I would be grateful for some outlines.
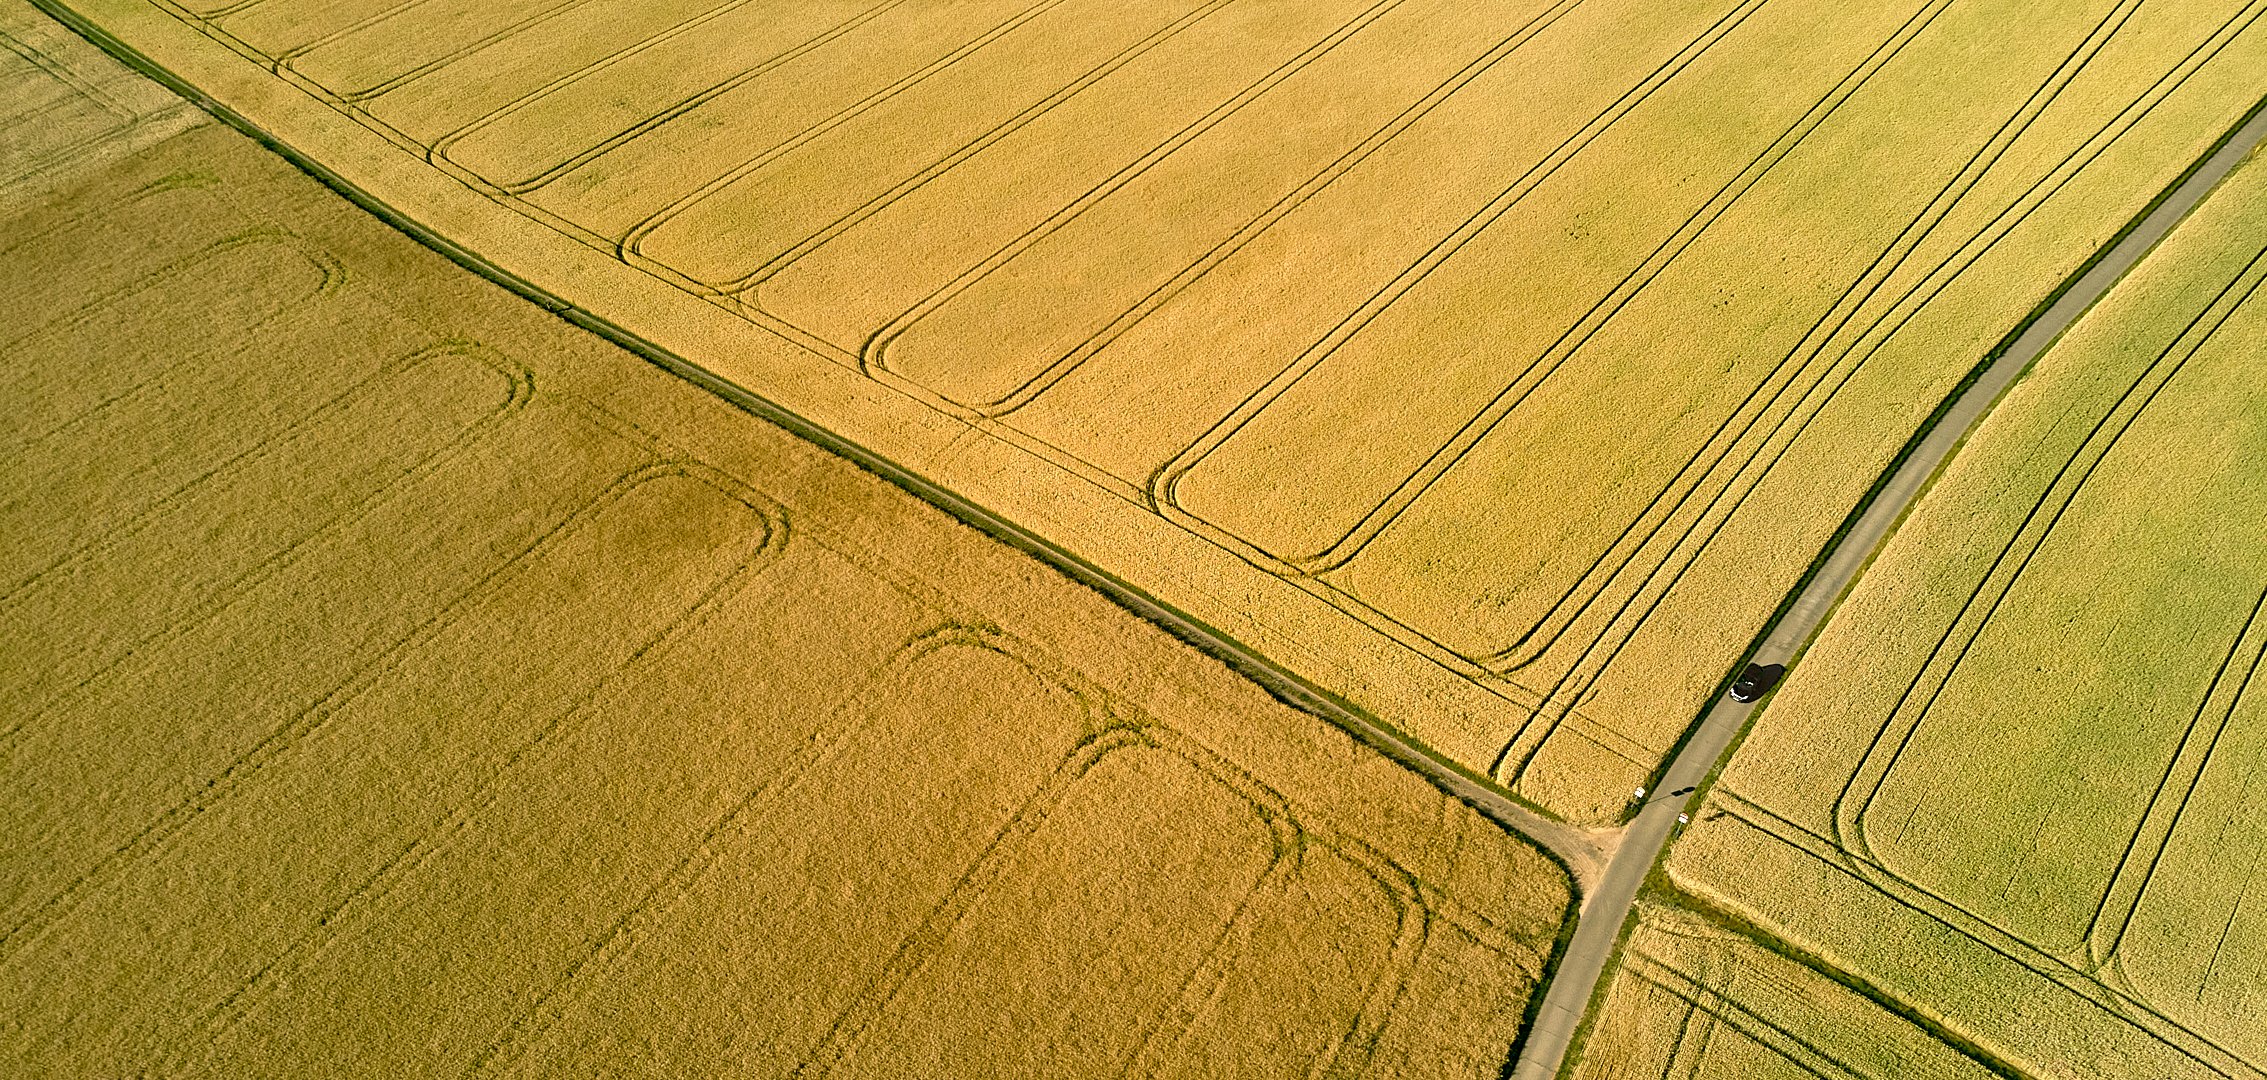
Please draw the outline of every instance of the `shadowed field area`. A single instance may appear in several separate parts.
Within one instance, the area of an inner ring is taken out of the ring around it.
[[[1556,813],[1585,822],[1616,818],[1842,521],[1934,408],[2049,296],[2258,101],[2267,60],[2267,0],[1671,0],[1290,0],[54,0],[436,233],[1047,537]]]
[[[610,1075],[941,1076],[1498,1075],[1569,901],[1565,876],[1533,848],[1384,758],[1086,591],[873,478],[493,287],[385,227],[233,131],[209,124],[112,165],[80,170],[71,193],[0,221],[7,391],[0,400],[0,821],[0,1071],[12,1076]]]
[[[2267,174],[2257,151],[2017,384],[1946,468],[1764,714],[1666,864],[1675,885],[1840,969],[2022,1075],[2080,1078],[2263,1077],[2267,1065],[2267,664]],[[1592,1041],[1615,1048],[1662,1022],[1659,1007],[1624,1009]],[[1740,1003],[1751,991],[1694,974],[1706,991]]]
[[[102,163],[207,120],[187,102],[108,58],[26,3],[0,4],[0,214],[12,213],[70,184]]]

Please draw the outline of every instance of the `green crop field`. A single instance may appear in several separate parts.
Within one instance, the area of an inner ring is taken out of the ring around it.
[[[1839,970],[1910,1013],[1934,1018],[1984,1059],[2029,1076],[2104,1078],[2256,1077],[2267,1073],[2267,585],[2267,162],[2256,153],[2017,384],[1954,458],[1769,706],[1667,863],[1678,889]],[[1627,1009],[1592,1038],[1603,1047],[1648,1041],[1659,1010]],[[1694,977],[1734,1002],[1749,993]]]
[[[73,154],[69,128],[42,144],[0,98],[0,128],[44,152],[63,194],[0,220],[0,443],[0,1074],[11,1077],[632,1076],[1498,1076],[1570,903],[1566,876],[1531,845],[1320,719],[1294,711],[1161,631],[873,477],[449,264],[229,129],[210,123],[107,165]],[[64,97],[101,85],[106,57],[62,34],[35,54]],[[113,159],[135,138],[131,121],[108,129]]]
[[[1989,1080],[1992,1071],[1848,988],[1703,917],[1655,904],[1640,904],[1637,922],[1623,947],[1617,979],[1595,1010],[1594,1028],[1572,1080]]]
[[[1845,517],[1925,418],[2007,335],[2254,104],[2267,60],[2267,0],[1285,0],[423,0],[49,0],[451,242],[1013,520],[1554,812],[1587,823],[1614,820]]]

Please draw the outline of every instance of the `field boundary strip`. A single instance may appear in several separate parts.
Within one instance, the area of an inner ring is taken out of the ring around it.
[[[1993,924],[1869,864],[1853,859],[1830,840],[1720,787],[1710,795],[1712,806],[1768,842],[1777,843],[1864,888],[1894,907],[1901,917],[1915,917],[1939,925],[2017,969],[2067,993],[2202,1066],[2224,1075],[2247,1077],[2267,1076],[2213,1041],[2064,959],[2039,949]]]
[[[1832,815],[1833,835],[1820,834],[1730,790],[1713,790],[1711,804],[1762,835],[1835,868],[1916,915],[1939,922],[2029,972],[2087,999],[2155,1038],[2213,1068],[2245,1068],[2238,1057],[2210,1037],[2168,1015],[2108,975],[2119,935],[2103,938],[2102,919],[2123,892],[2135,907],[2150,871],[2135,883],[2130,876],[2135,852],[2153,832],[2162,833],[2153,847],[2159,854],[2173,831],[2170,821],[2151,829],[2178,771],[2189,778],[2180,802],[2201,776],[2207,750],[2183,769],[2200,729],[2212,729],[2202,742],[2212,744],[2260,662],[2259,613],[2267,593],[2251,603],[2250,614],[2233,638],[2164,771],[2164,777],[2099,903],[2083,947],[2091,957],[2071,957],[2040,947],[1886,866],[1864,842],[1863,815],[1899,751],[1884,748],[1887,742],[1906,745],[1950,673],[2087,480],[2137,418],[2222,325],[2267,282],[2267,247],[2249,258],[2114,399],[2057,470],[1945,631],[1846,783]],[[1899,720],[1923,682],[1935,685],[1914,716]],[[2222,696],[2222,680],[2237,662],[2245,669],[2236,690]],[[1941,659],[1955,638],[1962,640],[1948,666]],[[2224,696],[2226,709],[2212,709],[2213,701]],[[1971,617],[1979,602],[1987,608],[1980,617]]]
[[[1759,833],[1830,866],[1913,914],[1939,923],[1990,950],[2008,962],[2073,993],[2206,1066],[2253,1076],[2266,1075],[2200,1032],[2160,1011],[2134,992],[2104,978],[2108,958],[2089,964],[2040,948],[1921,885],[1909,881],[1862,850],[1856,850],[1840,836],[1821,835],[1732,791],[1717,787],[1710,794],[1711,805]],[[2151,372],[2166,362],[2197,327],[2218,310],[2228,295],[2267,264],[2265,248],[2229,282],[2126,391],[2117,404],[2139,391]],[[2257,603],[2253,615],[2229,646],[2227,663],[2255,648]],[[2220,687],[2217,680],[2197,707],[2195,718],[2182,740],[2182,757]],[[2127,879],[2123,865],[2102,903],[2106,907]],[[2180,364],[2209,338],[2208,330],[2181,352]],[[2137,845],[2149,830],[2146,822],[2137,825],[2132,844]],[[2233,304],[2219,311],[2214,328],[2234,312]],[[2263,282],[2253,279],[2242,295],[2252,296]],[[1843,828],[1847,807],[1844,799],[1835,824]],[[2087,448],[2082,445],[2063,470],[2073,467]],[[2119,410],[2113,407],[2096,428],[2107,425]],[[2260,660],[2255,655],[2246,669],[2247,676]],[[2167,766],[2168,782],[2177,761]],[[2039,498],[2043,508],[2052,492]],[[2017,535],[2030,527],[2028,519]],[[2230,694],[2229,711],[2236,705]],[[2201,775],[2199,764],[2191,772]]]
[[[159,0],[159,6],[167,10],[248,58],[261,61],[278,75],[286,78],[318,98],[332,103],[357,121],[406,148],[418,150],[425,159],[438,166],[451,169],[451,173],[477,189],[485,187],[485,182],[450,167],[443,144],[468,132],[472,127],[464,128],[434,143],[430,147],[378,120],[357,105],[347,102],[334,92],[290,70],[287,64],[283,64],[212,23],[210,15],[201,15],[179,7],[170,0]],[[1262,571],[1285,576],[1292,584],[1354,616],[1359,622],[1399,639],[1406,645],[1416,644],[1409,639],[1424,635],[1397,619],[1386,616],[1369,605],[1346,595],[1340,590],[1326,586],[1315,588],[1300,579],[1306,575],[1295,573],[1286,576],[1265,557],[1257,563],[1252,560],[1253,551],[1237,550],[1241,542],[1222,535],[1212,535],[1218,532],[1207,527],[1197,530],[1218,544],[1227,539],[1231,552]],[[1761,0],[1746,0],[1732,8],[1697,39],[1681,50],[1643,85],[1634,89],[1605,116],[1591,125],[1590,137],[1594,137],[1644,99],[1652,89],[1657,89],[1686,64],[1734,29],[1761,4]],[[1474,680],[1480,689],[1491,693],[1523,709],[1535,709],[1539,705],[1532,694],[1504,681],[1499,673],[1438,643],[1427,640],[1429,647],[1419,650],[1431,654],[1436,662],[1446,662],[1463,677]],[[543,88],[522,97],[506,108],[516,108],[553,91],[557,86],[586,77],[623,57],[648,48],[677,35],[733,5],[723,5],[667,29],[564,76]],[[572,221],[515,198],[507,198],[501,201],[517,212],[531,217],[554,229],[580,237],[584,243],[619,258],[623,252],[620,242],[587,231]],[[1477,62],[1470,67],[1469,73],[1459,73],[1459,79],[1467,79],[1510,52],[1572,7],[1566,0],[1559,4],[1542,11],[1517,33],[1503,43],[1482,63]],[[1143,160],[1153,160],[1205,126],[1232,112],[1296,69],[1301,61],[1296,61],[1291,65],[1278,71],[1254,86],[1253,90],[1216,109],[1212,115]],[[839,351],[804,334],[800,329],[768,315],[762,315],[760,321],[785,332],[794,340],[808,348],[816,348],[823,355],[834,355]],[[1544,171],[1531,177],[1522,190],[1530,189],[1558,165],[1571,158],[1573,151],[1580,148],[1574,140],[1582,140],[1581,132],[1577,132],[1546,164],[1551,167],[1537,166]],[[1381,3],[1354,24],[1350,24],[1337,35],[1302,55],[1302,59],[1311,58],[1357,29],[1363,21],[1374,17],[1393,5]],[[1181,515],[1173,513],[1171,506],[1156,504],[1154,494],[1136,501],[1147,502],[1152,513],[1161,513],[1185,527],[1191,522],[1179,519]],[[1045,456],[1054,457],[1060,454],[1040,441],[1027,438],[1014,438],[1014,443],[1027,449],[1038,450]],[[1335,163],[1308,183],[1318,190],[1337,174],[1343,171],[1343,167]],[[1619,736],[1603,725],[1591,725],[1591,735],[1613,744]],[[1444,247],[1436,247],[1437,255],[1427,257],[1436,262],[1447,257],[1458,245],[1451,241]],[[1634,761],[1648,756],[1643,749],[1632,744],[1626,749]],[[925,399],[933,406],[943,404],[949,411],[952,406],[924,393],[916,393],[915,397]],[[1509,203],[1491,207],[1496,214],[1481,216],[1491,220],[1509,208]],[[1468,224],[1465,235],[1475,234],[1486,222],[1476,219],[1477,225]],[[726,305],[746,315],[761,315],[757,312],[734,305]],[[855,358],[843,354],[836,357],[840,363],[855,364]],[[994,434],[1005,434],[1000,427],[987,424],[986,429]],[[1409,111],[1418,115],[1428,106],[1421,103]],[[1939,8],[1950,0],[1928,0]],[[890,383],[903,390],[902,380],[890,379]],[[1062,213],[1075,217],[1076,206]],[[761,70],[769,70],[774,62],[766,61]],[[1097,189],[1092,197],[1098,197],[1106,189]],[[1406,122],[1398,118],[1395,123],[1405,128]],[[509,194],[503,188],[490,194]],[[1390,132],[1381,132],[1386,138],[1390,140]],[[1131,169],[1138,173],[1139,163]],[[1442,94],[1433,103],[1446,98]],[[1407,121],[1416,119],[1412,114]],[[1089,475],[1083,469],[1081,475]],[[851,109],[863,107],[855,105]]]
[[[1749,659],[1793,662],[1967,436],[2016,378],[2201,202],[2224,176],[2267,139],[2267,99],[2260,100],[2030,314],[1910,441],[1750,645]],[[1966,928],[1953,917],[1927,910],[1928,900],[1901,898],[1897,880],[1862,875],[1836,843],[1714,784],[1721,766],[1745,734],[1753,708],[1718,698],[1654,777],[1654,788],[1690,782],[1709,790],[1647,802],[1628,826],[1593,902],[1578,916],[1567,951],[1538,1005],[1536,1026],[1516,1057],[1514,1080],[1546,1080],[1559,1074],[1618,961],[1623,929],[1633,924],[1638,892],[1654,873],[1672,835],[1671,822],[1698,798],[1753,829],[1924,919],[1937,922],[2018,966],[2026,946],[1986,925]],[[2128,1004],[2086,977],[2065,981],[2048,970],[2030,969],[2097,1008],[2123,1017]],[[2208,1067],[2267,1077],[2210,1046],[2175,1034],[2165,1044]],[[1805,964],[1849,984],[1854,977],[1807,958]],[[1876,988],[1865,995],[1895,1004]],[[1773,936],[1774,952],[1792,949]],[[1993,1070],[2013,1076],[2003,1064]]]
[[[1351,703],[1123,579],[894,462],[607,319],[581,307],[467,249],[404,214],[337,172],[267,133],[243,114],[210,96],[56,0],[30,2],[126,64],[247,135],[357,205],[451,261],[756,416],[848,460],[967,525],[1045,563],[1257,683],[1277,700],[1324,720],[1418,775],[1496,824],[1535,843],[1574,880],[1569,914],[1596,882],[1617,841],[1612,833],[1584,829],[1556,820]],[[242,49],[217,36],[213,39],[241,54]],[[174,16],[195,27],[198,19]]]
[[[438,168],[490,202],[620,263],[618,241],[598,235],[521,199],[486,192],[448,163],[445,155],[373,116],[361,102],[349,102],[214,24],[217,13],[198,13],[173,0],[149,0],[150,6],[267,71],[401,149]],[[1362,603],[1352,602],[1336,589],[1311,587],[1301,579],[1276,576],[1263,565],[1255,567],[1350,615],[1358,624],[1392,639],[1418,663],[1449,673],[1488,697],[1524,710],[1536,707],[1532,695],[1427,639],[1413,640],[1411,629]],[[257,132],[256,126],[216,100],[150,62],[134,57],[129,46],[54,0],[32,0],[37,5],[109,51],[242,130]],[[975,426],[1065,470],[1081,481],[1094,484],[1115,497],[1142,506],[1142,496],[1098,480],[1097,471],[1084,462],[1066,460],[1059,450],[996,422],[979,417]],[[850,370],[859,371],[857,358],[787,322],[720,297],[703,297],[718,309],[751,321],[812,354],[825,357]],[[343,192],[343,179],[263,132],[256,137]],[[432,245],[473,267],[489,265],[487,261],[421,227],[412,232],[433,237]],[[539,302],[558,312],[575,306],[509,272],[498,270],[522,284],[511,287],[525,295],[541,294]],[[947,414],[953,412],[927,395],[912,396],[920,405]],[[1498,781],[1479,780],[1486,787],[1517,801]],[[1593,729],[1596,736],[1611,741],[1618,737],[1600,724]],[[395,213],[384,215],[399,227],[407,218]],[[1227,554],[1251,565],[1245,555],[1230,549]],[[656,35],[636,45],[641,48],[664,35]],[[667,33],[675,33],[691,23],[680,23]],[[232,6],[225,13],[234,14],[246,9]]]
[[[1346,563],[1461,460],[1555,367],[1525,374],[1464,424],[1327,551],[1284,560],[1176,505],[1175,483],[1302,375],[1279,375],[1141,483],[1017,429],[1009,415],[1429,114],[1441,103],[1580,9],[1585,0],[1539,0],[1507,21],[1506,34],[1374,128],[1327,154],[1318,169],[1243,219],[1080,341],[990,402],[958,402],[889,371],[887,342],[1172,154],[1406,3],[1380,0],[1229,97],[895,316],[855,351],[763,308],[745,293],[767,274],[1090,89],[1148,52],[1229,9],[1237,0],[1195,1],[1140,15],[1142,30],[1019,108],[982,118],[941,157],[909,159],[907,175],[803,235],[740,279],[704,283],[643,251],[653,230],[830,131],[999,48],[1070,0],[1009,3],[974,30],[826,101],[743,150],[715,150],[716,173],[619,229],[580,222],[571,210],[540,205],[534,196],[677,118],[897,18],[896,0],[847,6],[766,46],[763,55],[701,68],[650,101],[626,102],[623,125],[530,158],[527,174],[452,153],[467,137],[499,129],[512,114],[594,88],[614,68],[683,44],[696,29],[755,10],[742,1],[688,6],[573,58],[538,84],[441,133],[416,134],[381,117],[384,95],[512,48],[519,37],[588,7],[575,1],[535,4],[440,57],[413,56],[406,71],[331,78],[299,60],[415,13],[417,3],[391,5],[297,41],[260,46],[259,22],[240,32],[222,18],[252,8],[150,0],[151,8],[252,63],[510,214],[904,396],[910,404],[959,421],[1063,474],[1045,480],[1089,485],[1278,583],[1294,608],[1311,598],[1347,617],[1333,638],[1384,637],[1394,648],[1363,652],[1358,663],[1390,679],[1394,701],[1408,688],[1455,680],[1460,712],[1489,717],[1488,747],[1467,748],[1466,716],[1424,717],[1422,736],[1453,747],[1459,770],[1500,791],[1518,787],[1561,731],[1594,745],[1599,769],[1642,774],[1661,760],[1661,739],[1581,708],[1633,640],[1784,454],[1896,327],[1858,354],[1826,348],[1842,326],[1782,361],[1554,599],[1536,623],[1489,650],[1453,645],[1319,575]],[[1762,0],[1723,0],[1691,39],[1432,249],[1292,364],[1316,365],[1558,168],[1768,5]],[[1561,361],[1674,260],[1937,19],[1951,0],[1919,0],[1892,32],[1717,193],[1554,346]],[[2116,0],[1982,151],[1995,160],[2131,15],[2138,0]],[[1851,286],[1865,297],[1829,312],[1855,315],[1889,273],[1877,262]],[[1526,676],[1547,650],[1569,651],[1562,671]],[[1900,234],[1892,271],[1933,231]],[[1942,219],[1966,193],[1964,187],[1919,211]],[[1990,163],[1961,171],[1951,183],[1975,186]],[[2149,112],[2121,111],[2127,128]],[[2050,170],[2043,183],[2076,175]]]
[[[1938,1044],[1987,1073],[2008,1080],[2030,1080],[2030,1074],[1944,1024],[1942,1018],[1909,1005],[1855,973],[1782,940],[1733,909],[1724,907],[1711,898],[1684,891],[1665,881],[1651,901],[1700,922],[1706,931],[1691,938],[1751,949],[1821,979],[1904,1024],[1929,1041]],[[1657,986],[1656,972],[1688,987],[1696,1005],[1704,1005],[1709,997],[1736,1006],[1730,995],[1651,952],[1633,949],[1628,955],[1642,970],[1638,977]],[[1896,1080],[1855,1070],[1850,1074],[1857,1080]],[[1665,927],[1644,923],[1644,930],[1656,934],[1668,933]],[[1706,973],[1713,978],[1725,969]],[[1721,952],[1714,959],[1725,961]]]
[[[161,138],[193,122],[195,114],[177,104],[143,109],[113,91],[52,59],[22,33],[25,28],[0,26],[0,51],[21,61],[27,68],[71,90],[34,114],[12,117],[11,123],[44,124],[55,114],[75,106],[91,104],[109,118],[109,124],[66,143],[45,145],[36,153],[16,157],[18,149],[11,146],[11,159],[0,167],[0,190],[37,183],[67,164],[104,146],[121,140],[134,141],[131,132],[146,127],[151,138]]]
[[[2025,941],[1958,903],[1896,872],[1873,853],[1863,824],[1867,809],[1954,671],[2086,483],[2141,414],[2225,322],[2267,283],[2267,246],[2251,257],[2119,395],[2058,469],[1946,630],[1875,736],[1835,802],[1832,836],[1817,836],[1745,800],[1739,804],[1770,821],[1746,820],[1768,834],[1794,828],[1822,847],[1807,849],[1864,879],[1892,882],[1891,895],[1976,937],[1998,938],[2008,959],[2069,986],[2098,987],[2124,1004],[2119,1011],[2145,1030],[2173,1042],[2188,1038],[2223,1054],[2228,1051],[2125,989],[2104,980],[2105,966],[2116,953],[2114,934],[2106,943],[2099,936],[2101,919],[2121,891],[2145,888],[2145,882],[2127,887],[2127,859],[2123,859],[2099,903],[2084,947],[2099,958],[2068,957]],[[2216,677],[2197,707],[2144,818],[2126,844],[2128,852],[2139,846],[2186,750],[2207,722],[2207,711],[2220,686]],[[2230,644],[2221,667],[2233,661],[2252,634],[2258,604]],[[1917,706],[1910,707],[1924,684],[1932,684]]]

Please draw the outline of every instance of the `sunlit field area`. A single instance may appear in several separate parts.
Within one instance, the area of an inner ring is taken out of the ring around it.
[[[590,1077],[965,1080],[2267,1080],[2267,44],[2265,0],[0,0],[0,1078]]]
[[[2240,0],[1919,0],[1857,5],[1821,0],[959,0],[424,0],[64,0],[71,11],[451,242],[991,508],[1555,813],[1613,822],[1852,509],[1926,418],[2027,316],[2251,107],[2267,54],[2262,4]]]
[[[1667,864],[1676,887],[1829,963],[2023,1075],[2109,1077],[2254,1076],[2267,1066],[2267,853],[2260,789],[2267,765],[2267,367],[2267,164],[2256,154],[2013,389],[1942,475],[1769,707]],[[1657,995],[1653,1007],[1625,1010],[1592,1038],[1606,1046],[1647,1040],[1671,1002]],[[1699,992],[1742,1002],[1749,992],[1687,965]]]
[[[0,1073],[17,1077],[566,1075],[980,1076],[1499,1075],[1568,906],[1566,875],[1530,845],[1402,768],[1018,553],[423,250],[236,133],[210,123],[144,151],[70,160],[67,194],[0,222],[0,291],[8,309],[0,508],[0,911]]]

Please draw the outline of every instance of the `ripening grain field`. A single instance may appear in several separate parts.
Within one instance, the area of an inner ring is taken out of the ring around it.
[[[1405,770],[1068,581],[848,465],[448,264],[232,131],[210,124],[108,168],[75,174],[74,194],[0,221],[6,391],[0,399],[0,915],[0,1073],[11,1077],[612,1076],[1498,1076],[1569,903],[1566,876],[1535,849]]]
[[[1610,990],[1593,1008],[1592,1029],[1571,1080],[1989,1080],[1994,1072],[1843,985],[1708,919],[1661,904],[1641,903]]]
[[[1924,497],[1758,722],[1667,864],[1676,886],[1863,980],[2026,1075],[2079,1078],[2257,1077],[2267,1073],[2267,627],[2267,162],[2256,153],[2014,386]],[[1609,1031],[1660,1023],[1634,1011]],[[1736,1001],[1747,992],[1698,980]]]
[[[53,0],[446,239],[1034,530],[1556,813],[1587,822],[1615,819],[1857,501],[1936,405],[2050,294],[2260,100],[2267,60],[2264,0],[494,0]]]
[[[0,214],[10,214],[71,185],[89,169],[205,121],[206,117],[187,101],[114,62],[64,64],[55,58],[81,54],[100,61],[101,55],[62,26],[21,1],[0,6]]]

